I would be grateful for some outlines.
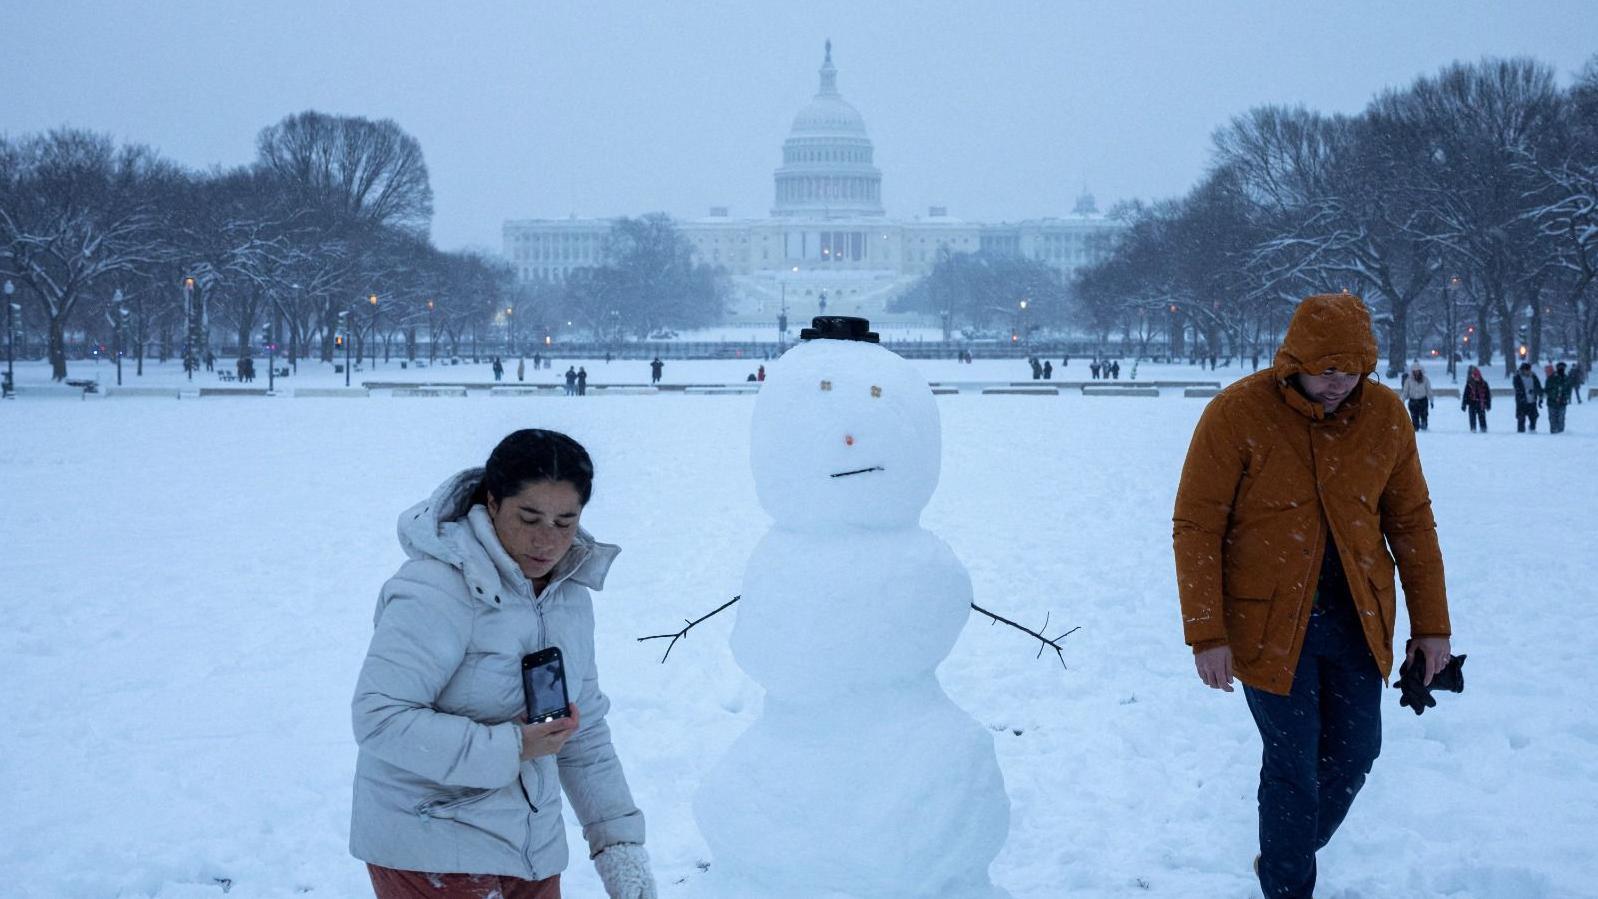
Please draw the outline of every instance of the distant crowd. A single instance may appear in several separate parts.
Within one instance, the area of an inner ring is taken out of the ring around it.
[[[1517,433],[1535,433],[1542,409],[1547,408],[1548,433],[1562,433],[1565,429],[1566,411],[1573,398],[1578,405],[1582,402],[1581,392],[1587,373],[1579,363],[1571,365],[1560,363],[1545,365],[1541,378],[1530,363],[1522,363],[1510,380],[1514,393]],[[1488,432],[1487,413],[1492,408],[1492,389],[1479,367],[1472,364],[1468,369],[1465,384],[1461,391],[1461,410],[1467,413],[1470,431]],[[1427,430],[1430,411],[1435,406],[1435,396],[1431,382],[1417,364],[1413,369],[1403,375],[1399,389],[1400,396],[1405,399],[1415,431]]]

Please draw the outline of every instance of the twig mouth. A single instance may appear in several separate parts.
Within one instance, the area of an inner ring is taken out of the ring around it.
[[[829,476],[833,478],[838,478],[861,474],[876,471],[884,471],[885,469],[880,466],[874,466],[866,468],[846,472],[834,473]]]

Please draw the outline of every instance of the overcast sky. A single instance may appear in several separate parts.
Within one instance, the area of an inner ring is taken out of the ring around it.
[[[909,218],[936,204],[970,220],[1006,220],[1068,213],[1085,185],[1105,208],[1118,199],[1178,196],[1202,174],[1213,129],[1255,104],[1301,103],[1322,111],[1355,112],[1384,87],[1404,85],[1454,60],[1527,53],[1555,67],[1563,84],[1598,47],[1598,9],[1591,0],[1516,2],[1040,2],[1036,3],[906,2],[422,2],[334,0],[86,2],[82,0],[6,0],[0,49],[0,132],[11,137],[64,125],[105,131],[196,167],[247,163],[259,129],[302,109],[394,119],[423,144],[435,194],[434,239],[442,248],[497,248],[506,218],[633,215],[658,210],[695,218],[722,204],[736,217],[765,217],[772,203],[772,175],[794,114],[815,94],[824,39],[832,38],[841,92],[863,115],[874,143],[889,215]]]

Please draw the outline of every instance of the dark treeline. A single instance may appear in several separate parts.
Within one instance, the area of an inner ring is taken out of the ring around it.
[[[1365,296],[1376,315],[1390,371],[1431,350],[1483,364],[1537,361],[1550,351],[1573,351],[1590,366],[1598,329],[1592,282],[1598,271],[1598,63],[1596,56],[1565,91],[1547,66],[1524,58],[1452,65],[1407,87],[1379,94],[1358,116],[1326,115],[1301,108],[1261,107],[1217,130],[1211,167],[1202,181],[1181,199],[1120,208],[1128,227],[1108,260],[1081,272],[1073,289],[1078,323],[1107,344],[1116,336],[1132,351],[1178,356],[1248,356],[1271,353],[1296,301],[1311,292],[1344,289]]]
[[[197,365],[216,335],[246,356],[271,341],[292,361],[307,357],[330,362],[341,335],[357,355],[415,357],[419,348],[460,356],[464,342],[483,338],[512,344],[557,333],[569,321],[594,336],[707,323],[719,317],[726,292],[722,275],[690,263],[686,243],[664,215],[618,221],[604,265],[563,286],[520,285],[508,264],[478,253],[441,251],[431,244],[432,193],[421,145],[394,122],[303,112],[260,131],[255,161],[233,170],[187,171],[140,145],[119,146],[107,136],[72,129],[0,141],[0,280],[14,284],[7,301],[22,308],[20,333],[42,339],[57,381],[67,376],[67,335],[76,332],[92,344],[120,344],[141,368],[146,353]],[[655,309],[643,300],[652,295],[669,297]]]
[[[1059,328],[1067,324],[1069,287],[1061,272],[1043,262],[1013,254],[984,252],[955,253],[940,248],[933,270],[894,301],[893,311],[914,311],[939,319],[944,329],[944,340],[951,340],[956,329],[969,336],[998,332],[1007,335],[1012,342],[1023,341],[1028,333],[1043,328]]]

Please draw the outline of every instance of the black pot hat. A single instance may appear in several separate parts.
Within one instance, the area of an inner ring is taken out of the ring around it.
[[[880,343],[879,335],[870,331],[869,321],[864,318],[845,316],[819,316],[812,319],[812,326],[801,330],[800,340],[824,339],[845,340]]]

